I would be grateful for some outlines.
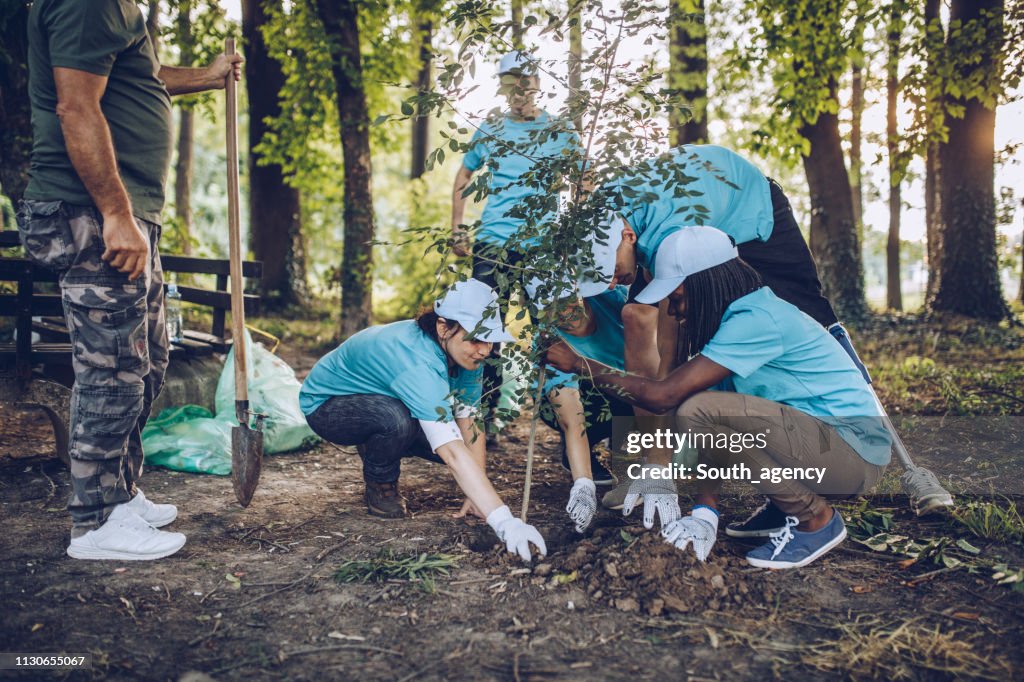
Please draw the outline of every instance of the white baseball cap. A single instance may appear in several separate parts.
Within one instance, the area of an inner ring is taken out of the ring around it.
[[[458,322],[474,340],[496,343],[514,341],[513,337],[504,329],[497,294],[486,284],[474,278],[454,284],[440,299],[434,302],[433,309],[440,317]]]
[[[637,303],[652,304],[657,303],[669,296],[685,279],[691,275],[725,263],[738,257],[738,251],[731,237],[716,228],[708,226],[694,226],[681,228],[664,239],[658,248],[655,260],[655,277],[636,297]]]
[[[627,225],[622,217],[614,211],[609,211],[593,233],[589,235],[584,248],[589,248],[589,255],[585,252],[580,254],[580,274],[578,283],[580,296],[585,298],[600,295],[610,288],[614,275],[616,260],[616,252],[622,241],[622,233]]]
[[[537,63],[533,56],[528,53],[518,50],[514,50],[505,54],[500,60],[497,75],[499,76],[507,74],[524,75],[537,75]]]

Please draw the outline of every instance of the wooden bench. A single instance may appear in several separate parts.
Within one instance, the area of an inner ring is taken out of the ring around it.
[[[0,340],[0,401],[20,407],[35,407],[44,410],[53,425],[59,457],[68,463],[68,422],[73,375],[70,337],[64,320],[57,273],[38,266],[22,256],[18,231],[0,231],[0,285],[8,283],[7,287],[0,289],[0,320],[14,318],[14,341]],[[164,273],[213,276],[217,279],[213,289],[179,285],[182,302],[213,308],[210,330],[184,329],[182,340],[172,343],[171,360],[228,353],[232,342],[224,337],[227,313],[230,309],[229,264],[227,260],[168,255],[161,255]],[[262,275],[262,262],[243,262],[243,277],[258,280]],[[245,300],[246,315],[258,315],[260,296],[246,294]],[[33,342],[33,331],[39,338]]]

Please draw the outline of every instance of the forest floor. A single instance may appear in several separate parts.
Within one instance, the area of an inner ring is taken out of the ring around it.
[[[1024,593],[1001,581],[1024,580],[1024,525],[1017,510],[1024,496],[1024,422],[1018,383],[1003,380],[1020,370],[1024,334],[1018,329],[952,328],[914,322],[897,327],[881,320],[859,330],[861,348],[895,414],[930,415],[901,420],[910,451],[960,495],[956,517],[915,518],[900,493],[895,465],[871,497],[840,505],[852,537],[807,569],[775,572],[749,568],[742,556],[753,545],[721,537],[705,565],[644,530],[638,518],[602,510],[587,534],[575,534],[563,509],[571,480],[558,464],[558,435],[541,425],[529,516],[547,539],[548,557],[527,565],[507,554],[484,523],[451,519],[462,499],[444,468],[421,460],[405,460],[402,483],[412,517],[391,522],[366,516],[358,458],[352,450],[323,444],[309,451],[268,457],[254,502],[247,510],[236,505],[229,479],[150,469],[143,480],[148,497],[180,507],[174,529],[190,538],[184,549],[170,559],[149,563],[80,562],[67,559],[66,470],[52,456],[53,441],[41,415],[0,411],[0,514],[5,532],[0,537],[0,652],[92,654],[92,671],[47,673],[57,679],[217,679],[518,680],[808,678],[858,677],[1016,679],[1024,668]],[[521,497],[529,422],[524,418],[508,429],[490,456],[490,475],[500,495],[517,510]],[[760,503],[752,490],[735,487],[724,497],[723,519],[743,517]],[[281,354],[302,376],[316,358],[287,339]],[[42,673],[0,671],[0,678],[42,679]]]

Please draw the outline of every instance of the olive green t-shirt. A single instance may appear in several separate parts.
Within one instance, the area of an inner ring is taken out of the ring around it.
[[[74,69],[109,78],[100,105],[110,129],[120,176],[131,200],[133,215],[159,224],[171,148],[171,107],[169,94],[158,76],[159,67],[139,7],[131,0],[35,0],[29,16],[29,86],[33,131],[30,178],[24,197],[36,200],[63,200],[71,204],[90,205],[94,203],[68,157],[60,122],[56,114],[57,99],[53,73],[55,66]]]

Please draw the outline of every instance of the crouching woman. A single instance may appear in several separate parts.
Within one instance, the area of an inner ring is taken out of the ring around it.
[[[682,325],[681,365],[660,381],[624,374],[577,355],[560,343],[548,350],[547,360],[560,369],[593,376],[593,383],[603,390],[620,392],[628,402],[656,413],[676,412],[678,433],[699,435],[700,462],[710,474],[701,479],[701,467],[689,477],[697,481],[697,503],[691,514],[667,524],[662,530],[665,539],[684,551],[691,544],[699,559],[704,561],[715,542],[718,524],[718,493],[725,470],[750,471],[750,481],[769,501],[749,520],[727,526],[726,535],[769,540],[745,555],[751,565],[775,569],[804,567],[843,541],[847,534],[842,518],[827,501],[862,494],[875,485],[889,460],[891,439],[881,417],[881,408],[856,364],[822,326],[763,285],[758,273],[743,261],[728,236],[712,227],[690,227],[668,236],[657,253],[655,279],[636,297],[640,303],[657,303],[668,297],[668,311]],[[667,462],[649,462],[629,490],[643,495],[644,504],[678,505],[671,470],[652,471]],[[780,474],[799,470],[820,472],[814,480]],[[781,475],[761,476],[767,470]]]
[[[479,402],[481,390],[481,362],[488,356],[494,343],[512,340],[500,321],[496,294],[485,284],[473,279],[455,285],[416,319],[363,329],[317,362],[303,384],[299,402],[311,428],[324,439],[340,445],[356,446],[362,460],[366,502],[369,514],[386,518],[405,517],[406,507],[398,486],[402,457],[416,456],[446,464],[467,498],[458,517],[473,512],[486,520],[510,552],[517,553],[525,560],[531,560],[531,542],[544,556],[547,547],[537,529],[513,517],[486,476],[485,439],[476,430],[471,407]]]

